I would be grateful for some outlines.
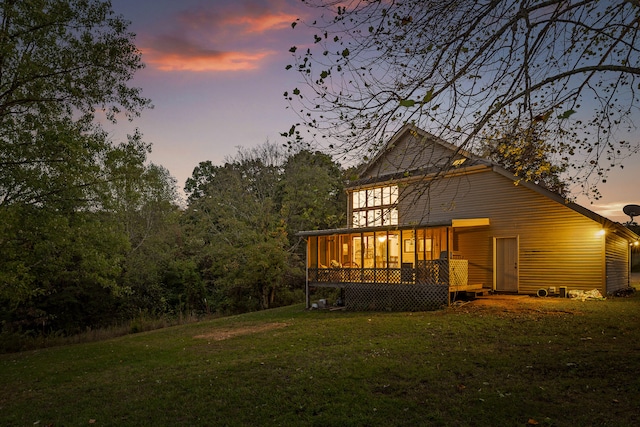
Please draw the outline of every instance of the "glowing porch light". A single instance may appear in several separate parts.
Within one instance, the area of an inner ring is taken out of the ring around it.
[[[599,230],[596,234],[598,236],[604,236],[606,233],[605,229],[603,229]]]

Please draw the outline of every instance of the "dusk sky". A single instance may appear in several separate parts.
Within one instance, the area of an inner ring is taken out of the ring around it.
[[[288,48],[309,43],[313,37],[300,25],[293,29],[290,24],[298,18],[309,18],[312,11],[297,0],[112,0],[113,10],[131,21],[130,30],[137,34],[135,43],[142,52],[146,68],[137,74],[133,84],[142,88],[144,96],[149,97],[156,108],[143,111],[142,116],[131,123],[119,122],[117,126],[108,128],[117,142],[138,127],[146,141],[154,145],[149,160],[167,168],[182,187],[198,163],[208,160],[219,166],[226,157],[236,155],[239,146],[248,148],[262,144],[268,140],[277,143],[285,142],[279,134],[298,120],[295,114],[287,108],[282,94],[301,84],[294,70],[286,71],[284,67],[292,61]],[[579,196],[578,203],[615,221],[626,222],[629,218],[621,212],[625,204],[640,204],[640,154],[626,161],[624,169],[616,169],[600,188],[603,198],[594,202]],[[633,142],[640,139],[638,130]],[[640,126],[640,116],[634,122]]]

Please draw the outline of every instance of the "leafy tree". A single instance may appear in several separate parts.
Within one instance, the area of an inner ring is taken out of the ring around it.
[[[204,161],[196,168],[190,181],[189,206],[184,216],[186,251],[198,259],[201,275],[211,292],[210,302],[218,311],[237,312],[267,308],[286,300],[302,283],[302,265],[295,251],[298,239],[294,234],[302,229],[343,225],[345,203],[341,180],[341,168],[328,156],[318,152],[301,151],[285,155],[278,146],[268,143],[250,150],[240,149],[237,155],[221,167]]]
[[[100,215],[92,212],[79,212],[65,214],[36,206],[25,206],[13,205],[8,210],[14,215],[13,220],[4,223],[2,246],[0,250],[0,279],[3,284],[0,299],[3,315],[2,320],[15,327],[28,330],[37,325],[37,330],[64,330],[71,333],[86,326],[95,326],[112,314],[109,309],[120,289],[118,283],[123,257],[128,247],[128,242],[118,223],[103,220]],[[97,310],[95,304],[102,304],[102,310]],[[94,303],[91,311],[87,301]]]
[[[32,0],[18,1],[4,0],[0,5],[0,207],[13,203],[42,204],[53,198],[82,199],[84,189],[104,180],[96,166],[110,145],[104,133],[93,120],[97,110],[104,111],[109,119],[115,121],[120,112],[131,118],[150,102],[140,96],[140,89],[127,86],[134,72],[141,68],[140,54],[132,42],[133,35],[127,31],[127,22],[112,13],[110,3],[93,0],[72,1],[64,0]]]
[[[116,147],[95,120],[98,110],[114,123],[120,116],[132,118],[150,104],[138,88],[129,85],[135,72],[143,66],[126,21],[113,14],[110,3],[96,0],[2,0],[0,4],[0,225],[0,303],[5,324],[28,328],[34,323],[69,332],[83,325],[95,325],[112,316],[115,300],[123,291],[120,281],[123,258],[131,248],[124,224],[114,220],[112,213],[114,190],[131,178],[133,170],[142,170],[148,149],[136,135],[127,143]],[[131,170],[117,167],[118,162],[128,164]]]
[[[207,300],[208,293],[204,282],[199,272],[195,261],[191,259],[175,259],[169,261],[167,265],[163,270],[163,276],[162,280],[166,302],[170,310],[180,313],[188,313],[193,314],[209,312],[209,308]]]
[[[346,201],[344,189],[342,168],[328,155],[318,151],[314,152],[303,150],[289,156],[284,165],[280,191],[282,209],[281,213],[290,233],[294,234],[299,231],[316,229],[345,227],[346,221],[345,213]]]
[[[60,199],[86,201],[86,189],[104,181],[100,165],[110,148],[110,141],[93,120],[97,110],[104,111],[113,122],[121,112],[130,118],[150,103],[140,95],[140,89],[127,86],[135,71],[142,68],[140,54],[132,42],[133,35],[127,31],[127,22],[113,14],[109,2],[90,0],[73,1],[65,0],[4,0],[0,5],[0,208],[16,203],[41,205]]]
[[[3,280],[0,296],[12,305],[28,300],[32,296],[48,292],[47,282],[58,275],[69,277],[74,270],[81,277],[80,269],[73,270],[73,263],[69,263],[68,257],[75,253],[79,258],[73,262],[82,262],[94,256],[112,258],[110,262],[96,262],[92,273],[99,284],[116,290],[118,286],[113,276],[118,274],[114,270],[128,243],[120,223],[114,223],[99,213],[105,209],[105,198],[109,195],[104,190],[104,183],[121,179],[105,166],[109,162],[108,157],[121,152],[124,147],[113,147],[105,140],[106,135],[100,132],[88,135],[70,133],[60,136],[60,146],[69,140],[84,161],[80,163],[71,159],[67,162],[64,157],[72,150],[62,150],[57,161],[53,161],[51,167],[29,168],[12,176],[14,180],[5,192],[3,201],[0,205],[0,222],[4,225],[0,230],[0,269]],[[91,234],[96,240],[83,237]],[[67,246],[73,242],[73,249]]]
[[[118,279],[128,242],[116,225],[102,220],[91,213],[81,213],[75,218],[71,218],[62,236],[58,233],[59,229],[50,234],[59,238],[64,236],[64,240],[56,242],[46,260],[38,260],[51,263],[43,272],[38,268],[31,269],[41,292],[28,304],[23,304],[22,307],[35,307],[42,310],[48,318],[47,325],[50,330],[71,333],[79,332],[88,327],[97,327],[113,323],[115,300],[120,294]],[[37,245],[47,245],[52,242],[42,239]]]
[[[571,149],[560,143],[551,143],[553,137],[548,130],[542,129],[538,126],[525,129],[520,129],[516,126],[490,129],[483,132],[485,143],[483,157],[490,159],[502,165],[521,179],[535,183],[565,197],[569,197],[567,185],[562,179],[562,173],[568,168],[569,154],[560,149]],[[562,156],[560,162],[552,159]]]
[[[118,188],[113,191],[118,195],[113,199],[116,207],[111,217],[124,227],[130,246],[125,256],[120,283],[126,294],[121,307],[125,315],[143,311],[152,314],[162,314],[188,308],[180,305],[172,305],[172,284],[167,281],[168,271],[174,270],[175,264],[184,261],[181,253],[179,221],[180,213],[178,206],[179,197],[177,192],[176,181],[165,168],[152,164],[141,168],[140,173],[118,183]],[[132,172],[140,168],[133,166]]]
[[[281,259],[286,257],[286,239],[278,213],[275,199],[280,171],[280,157],[274,145],[266,144],[251,151],[240,151],[236,160],[219,167],[209,168],[212,173],[207,179],[206,189],[202,197],[192,201],[186,214],[190,234],[201,236],[198,240],[203,246],[198,252],[202,254],[201,263],[204,274],[218,290],[218,305],[227,311],[243,311],[270,307],[276,288],[281,287],[284,271]],[[265,261],[265,251],[272,254],[272,263]]]
[[[185,184],[184,191],[188,197],[187,202],[190,203],[195,201],[205,196],[208,186],[215,175],[217,167],[213,165],[211,161],[204,161],[199,163],[199,165],[195,167],[192,173],[192,176],[187,179]]]
[[[303,121],[283,134],[298,139],[306,137],[301,127],[306,127],[313,136],[328,137],[337,153],[368,157],[403,123],[411,122],[468,150],[484,152],[487,144],[486,131],[494,129],[534,129],[549,136],[538,148],[549,153],[563,153],[553,160],[569,183],[578,185],[581,192],[597,194],[597,183],[605,178],[609,170],[639,148],[625,139],[624,131],[634,131],[632,120],[638,106],[639,47],[638,3],[633,1],[612,2],[595,0],[568,2],[563,0],[535,1],[530,0],[462,1],[337,1],[309,0],[304,3],[320,10],[318,19],[309,24],[316,32],[313,46],[304,50],[291,47],[296,62],[288,67],[299,72],[306,84],[285,93]],[[510,161],[515,153],[506,153],[506,162]],[[516,171],[522,176],[528,175],[516,165]]]
[[[177,197],[175,182],[166,169],[152,164],[145,165],[148,146],[133,136],[128,143],[110,147],[96,167],[104,181],[82,190],[86,198],[55,201],[51,199],[41,204],[11,204],[0,211],[5,221],[1,230],[3,238],[0,248],[0,279],[4,284],[0,302],[6,310],[4,321],[9,328],[33,329],[38,323],[37,330],[75,332],[87,327],[103,326],[123,318],[128,318],[142,311],[157,314],[170,312],[168,292],[164,279],[174,260],[179,240]]]
[[[104,182],[83,189],[83,198],[47,200],[47,203],[33,204],[14,203],[0,210],[4,219],[0,249],[0,278],[3,282],[1,303],[6,309],[6,324],[29,329],[37,322],[44,331],[61,330],[71,333],[89,326],[102,326],[142,310],[158,313],[167,310],[163,305],[162,274],[172,260],[179,234],[175,181],[164,168],[153,165],[145,166],[148,147],[135,137],[127,143],[111,147],[96,166]]]
[[[140,53],[132,41],[134,35],[127,30],[128,22],[121,17],[115,16],[109,1],[91,0],[3,0],[0,4],[0,47],[2,54],[0,61],[1,78],[0,83],[0,114],[4,126],[12,123],[17,130],[20,123],[30,129],[39,124],[45,125],[50,120],[87,114],[93,116],[97,108],[104,110],[110,119],[115,120],[118,114],[137,115],[142,107],[148,105],[149,101],[141,97],[140,89],[128,86],[134,72],[142,68]]]

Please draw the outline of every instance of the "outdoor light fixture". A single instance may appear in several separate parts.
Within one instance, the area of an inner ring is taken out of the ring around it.
[[[600,229],[602,230],[599,230],[596,234],[599,236],[604,236],[606,232],[605,229]]]

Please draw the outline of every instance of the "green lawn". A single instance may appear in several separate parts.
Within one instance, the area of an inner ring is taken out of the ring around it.
[[[582,426],[637,426],[640,420],[640,294],[633,297],[584,302],[554,299],[518,298],[518,309],[470,304],[435,312],[395,313],[306,312],[300,305],[127,336],[97,343],[74,345],[0,356],[0,426],[82,426],[166,426],[170,425],[203,426],[309,425],[326,426],[523,426],[527,425]]]

